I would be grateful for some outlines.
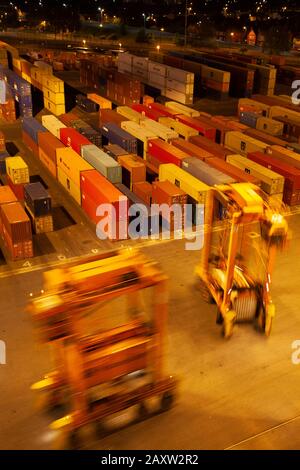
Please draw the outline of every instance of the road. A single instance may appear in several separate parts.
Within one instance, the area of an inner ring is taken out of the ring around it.
[[[38,343],[31,319],[25,310],[30,294],[41,292],[43,272],[66,261],[58,256],[62,253],[67,260],[86,257],[94,249],[103,252],[121,245],[139,246],[146,255],[157,261],[170,279],[168,350],[166,357],[166,370],[180,379],[176,405],[168,412],[121,429],[132,417],[133,410],[109,421],[110,428],[115,430],[101,439],[93,435],[84,443],[84,448],[101,449],[280,449],[298,448],[300,444],[300,402],[299,398],[300,366],[291,364],[292,342],[300,337],[299,295],[300,214],[288,217],[293,237],[288,251],[278,256],[272,287],[273,296],[277,311],[272,336],[268,339],[253,329],[251,325],[237,325],[230,341],[223,340],[215,322],[216,312],[215,306],[204,303],[194,285],[194,270],[201,253],[184,250],[184,241],[149,242],[137,243],[132,241],[114,244],[97,240],[94,228],[70,199],[22,145],[17,128],[4,127],[5,135],[19,146],[21,153],[30,165],[31,174],[40,174],[54,198],[55,205],[64,206],[75,222],[71,227],[64,227],[46,237],[55,250],[44,254],[45,239],[40,245],[42,250],[29,266],[11,262],[0,267],[0,307],[1,317],[0,340],[5,341],[7,349],[7,365],[0,365],[0,389],[1,403],[0,426],[0,449],[52,449],[55,436],[49,430],[48,425],[59,414],[49,415],[35,407],[35,394],[30,389],[30,385],[51,370],[50,352],[48,347]]]

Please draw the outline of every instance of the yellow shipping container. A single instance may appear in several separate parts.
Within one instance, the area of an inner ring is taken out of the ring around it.
[[[55,77],[51,75],[51,76],[43,74],[43,86],[49,90],[55,93],[64,93],[64,82],[58,78]]]
[[[165,106],[180,114],[182,114],[191,117],[198,117],[200,116],[200,112],[195,110],[194,109],[174,101],[169,101],[165,103]]]
[[[21,76],[22,78],[31,84],[32,82],[31,77],[25,73],[23,72],[22,71]]]
[[[130,121],[125,121],[121,123],[121,128],[136,138],[142,141],[144,145],[144,149],[143,158],[146,159],[146,157],[148,146],[148,141],[151,140],[159,138],[156,134],[149,130],[142,127],[138,124],[134,122]]]
[[[254,100],[255,99],[244,98],[240,98],[238,102],[238,113],[242,112],[244,107],[248,108],[245,110],[249,110],[249,107],[253,107],[253,111],[255,111],[255,109],[259,111],[261,111],[263,116],[269,116],[269,111],[270,113],[271,106],[265,104]]]
[[[18,69],[16,70],[21,71],[21,60],[17,58],[13,58],[13,68]]]
[[[253,152],[259,151],[265,153],[269,146],[265,143],[237,131],[231,131],[226,133],[225,137],[225,141],[224,145],[228,148],[239,154],[246,155]]]
[[[258,179],[262,182],[261,187],[266,193],[270,195],[275,194],[280,194],[283,192],[284,182],[284,177],[273,171],[259,164],[240,155],[229,155],[226,157],[226,161],[231,164],[240,169],[246,173],[252,175]]]
[[[263,131],[268,134],[275,136],[280,136],[283,134],[284,124],[278,121],[265,117],[259,117],[257,120],[256,125],[256,129]]]
[[[44,107],[53,113],[54,115],[59,116],[63,114],[65,114],[65,106],[64,104],[60,105],[56,105],[50,101],[48,99],[44,98]]]
[[[6,158],[6,170],[13,184],[24,184],[29,183],[30,178],[29,177],[29,170],[27,165],[24,161],[22,157],[18,156],[16,157],[10,157]]]
[[[57,148],[57,167],[62,169],[67,176],[76,184],[74,185],[80,186],[80,172],[88,170],[93,170],[94,168],[89,164],[78,154],[74,150],[70,148]]]
[[[173,119],[169,118],[160,118],[159,122],[164,125],[175,131],[179,136],[184,138],[185,140],[189,140],[190,137],[199,135],[198,131],[192,128],[187,125]]]
[[[201,76],[204,78],[210,79],[216,81],[220,83],[230,83],[230,79],[231,75],[230,72],[225,71],[217,69],[205,65],[201,65]]]
[[[151,119],[146,118],[145,120],[141,121],[140,125],[144,128],[155,134],[160,138],[168,143],[171,139],[175,139],[179,137],[178,133],[162,124]]]
[[[282,116],[291,119],[291,120],[300,121],[300,109],[299,112],[288,109],[283,106],[272,106],[270,110],[269,115],[270,118],[278,116]]]
[[[123,116],[127,119],[138,124],[140,124],[141,121],[145,119],[145,117],[140,113],[134,110],[127,106],[120,106],[116,108],[116,110],[119,114]]]
[[[55,105],[65,105],[65,97],[64,93],[55,93],[51,91],[44,87],[43,86],[44,99],[46,99],[53,103]]]
[[[207,185],[177,166],[173,164],[163,164],[159,166],[159,181],[163,181],[167,180],[181,188],[185,192],[198,203],[205,204],[208,192],[211,188]]]
[[[87,98],[94,102],[100,106],[100,109],[112,109],[112,102],[106,98],[94,93],[91,93],[87,95]]]
[[[58,167],[57,172],[58,180],[61,184],[75,201],[80,205],[81,205],[81,193],[80,186],[77,186],[60,167]]]

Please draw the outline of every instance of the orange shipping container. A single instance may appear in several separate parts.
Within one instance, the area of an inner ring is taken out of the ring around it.
[[[56,165],[56,161],[57,149],[61,148],[65,148],[65,145],[50,132],[41,132],[38,134],[38,138],[39,150],[42,150],[44,154],[46,154],[49,159]]]
[[[57,178],[57,166],[49,156],[40,148],[39,149],[39,158],[40,160],[50,173],[56,178]]]
[[[205,159],[213,156],[213,154],[200,147],[189,142],[181,138],[177,138],[179,139],[173,139],[170,143],[179,149],[186,153],[191,157],[193,157],[197,158],[201,160],[205,160]]]
[[[118,162],[122,167],[122,181],[131,191],[133,183],[144,182],[146,179],[146,167],[145,162],[141,159],[134,155],[126,155],[118,157]]]
[[[174,204],[180,204],[182,205],[187,203],[187,196],[185,192],[174,184],[166,180],[167,181],[158,181],[153,183],[152,188],[152,203],[161,204],[166,204],[170,206]]]
[[[152,186],[150,183],[146,182],[141,182],[133,184],[133,192],[148,205],[150,206],[152,202]]]
[[[212,167],[226,174],[235,180],[235,182],[248,182],[260,187],[262,182],[257,178],[250,174],[248,174],[236,167],[225,161],[221,159],[216,157],[212,157],[205,160],[206,163]]]
[[[300,154],[297,153],[283,147],[275,145],[276,146],[273,146],[269,147],[267,153],[280,160],[286,163],[299,169],[300,169]]]

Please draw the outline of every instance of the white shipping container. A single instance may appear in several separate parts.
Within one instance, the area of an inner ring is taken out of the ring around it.
[[[118,71],[124,73],[132,73],[132,65],[126,63],[122,63],[120,64],[119,62],[118,67]]]
[[[194,83],[194,74],[190,72],[180,69],[173,67],[168,66],[167,69],[167,74],[166,74],[168,79],[174,80],[185,83]]]
[[[144,70],[148,70],[149,60],[147,57],[143,57],[133,56],[133,62],[132,60],[133,66],[133,67],[137,67],[142,69]]]
[[[166,77],[167,71],[167,66],[156,62],[149,61],[149,65],[148,66],[149,72],[155,75],[160,75],[158,76]]]
[[[148,81],[149,75],[148,70],[143,69],[138,67],[133,66],[132,69],[132,74],[133,74],[142,79],[146,81]]]
[[[133,59],[134,56],[132,54],[128,53],[120,53],[118,59],[118,64],[125,64],[132,65]]]
[[[170,99],[178,101],[180,103],[187,105],[193,104],[193,95],[188,95],[184,93],[181,93],[177,91],[173,90],[169,88],[166,88],[164,97],[165,96]]]
[[[171,129],[151,119],[146,119],[143,121],[141,121],[140,126],[144,128],[157,135],[158,137],[167,142],[171,140],[179,137],[178,133]]]
[[[167,79],[166,83],[166,87],[179,92],[182,93],[189,95],[189,94],[193,95],[194,91],[194,84],[190,83],[185,83],[174,80]]]
[[[45,115],[43,116],[42,117],[42,125],[57,138],[60,139],[60,129],[62,128],[66,128],[66,127],[59,119],[52,115]]]
[[[155,87],[160,88],[166,88],[166,78],[162,76],[158,75],[154,73],[150,72],[149,75],[149,84]]]
[[[200,116],[200,112],[189,107],[183,105],[179,103],[173,101],[169,101],[165,103],[165,106],[181,114],[191,117],[198,117]]]

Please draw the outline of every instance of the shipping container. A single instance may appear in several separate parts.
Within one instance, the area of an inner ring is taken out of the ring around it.
[[[167,180],[165,181],[157,181],[153,183],[152,188],[152,203],[157,204],[166,204],[170,206],[174,204],[178,204],[183,205],[187,203],[187,194],[180,188],[174,184]]]
[[[268,154],[298,169],[300,169],[300,155],[297,153],[291,150],[275,145],[276,146],[272,146],[268,148]]]
[[[110,240],[127,239],[128,221],[128,199],[114,186],[103,176],[95,170],[83,172],[81,175],[81,184],[80,184],[82,196],[82,208],[90,219],[97,224],[103,217],[97,215],[97,208],[103,204],[109,204],[114,208],[116,215],[115,227],[111,226],[107,233]]]
[[[165,104],[165,106],[175,112],[178,112],[178,115],[184,115],[190,117],[198,117],[200,116],[200,112],[195,110],[194,109],[176,102],[172,101],[167,101]]]
[[[87,97],[88,99],[94,102],[100,106],[100,109],[112,109],[112,102],[106,98],[94,93],[91,93],[87,95]]]
[[[0,175],[5,175],[6,173],[6,158],[10,156],[7,151],[2,151],[0,154]]]
[[[24,210],[22,206],[19,202],[12,202],[10,203],[1,205],[1,214],[3,234],[5,236],[6,232],[7,233],[13,244],[21,243],[32,240],[32,234],[30,221]]]
[[[14,184],[8,174],[7,176],[7,183],[15,195],[18,201],[24,201],[24,188],[25,184]]]
[[[60,139],[65,146],[70,147],[76,152],[77,152],[80,156],[82,147],[91,144],[91,142],[74,129],[72,128],[64,128],[60,129]]]
[[[50,132],[42,132],[44,133],[39,133],[38,138],[39,154],[41,150],[42,150],[55,165],[56,167],[56,159],[57,149],[61,148],[65,148],[65,145],[57,138]]]
[[[165,163],[172,163],[180,167],[181,167],[183,159],[189,158],[189,155],[173,145],[167,143],[159,139],[155,140],[149,141],[148,148],[148,154],[156,159],[160,164]]]
[[[290,205],[294,205],[298,204],[299,200],[300,182],[300,170],[297,169],[288,164],[285,163],[278,159],[260,152],[255,152],[248,155],[249,159],[279,174],[283,176],[285,180],[284,184],[283,197],[283,202],[284,202]]]
[[[183,115],[178,115],[177,117],[176,115],[176,120],[198,131],[200,134],[213,141],[215,141],[216,137],[216,129],[211,125],[204,120],[199,117],[197,119],[195,118],[191,118],[187,116]]]
[[[228,175],[237,183],[241,182],[245,182],[253,184],[259,187],[261,186],[261,181],[257,178],[250,174],[246,173],[242,170],[226,161],[216,157],[212,157],[205,159],[205,163],[214,168]]]
[[[204,116],[201,115],[200,118],[195,118],[200,120],[201,123],[206,122],[210,127],[215,129],[215,142],[218,144],[224,145],[226,133],[232,130],[225,122],[213,122],[211,118]]]
[[[249,111],[241,111],[239,116],[240,120],[241,123],[247,126],[254,128],[256,128],[258,116],[256,113]]]
[[[159,111],[160,110],[150,108],[146,106],[139,104],[133,104],[132,107],[133,110],[139,113],[143,116],[158,122],[160,118],[168,116],[163,112]]]
[[[269,146],[273,145],[277,145],[285,147],[289,147],[289,143],[273,135],[269,134],[266,133],[260,130],[250,128],[243,132],[247,135],[263,142],[269,145]]]
[[[17,202],[17,199],[15,195],[11,189],[8,185],[3,185],[5,186],[0,186],[0,206],[3,204],[5,204],[13,202]]]
[[[182,169],[183,169],[190,174],[201,181],[210,186],[214,186],[226,184],[232,184],[235,182],[233,178],[222,172],[216,169],[211,167],[206,163],[194,157],[186,158],[182,163]]]
[[[144,119],[144,116],[139,112],[127,106],[118,106],[116,109],[117,113],[124,117],[125,119],[126,120],[136,122],[137,124],[141,123],[139,122]]]
[[[92,167],[100,172],[104,176],[112,183],[122,183],[122,170],[120,165],[111,157],[94,145],[84,145],[81,149],[81,155]]]
[[[193,157],[197,158],[201,160],[205,160],[205,159],[213,156],[213,154],[198,146],[193,144],[192,143],[181,138],[177,138],[179,139],[173,139],[170,143],[187,154],[191,157]]]
[[[133,184],[133,191],[143,202],[149,206],[151,206],[152,202],[152,185],[148,182],[139,182]]]
[[[261,187],[266,193],[270,195],[275,194],[282,194],[284,186],[284,178],[280,175],[240,155],[229,155],[227,158],[227,162],[241,169],[248,174],[252,175],[257,178],[261,181]]]
[[[164,164],[160,165],[159,172],[159,181],[163,181],[167,180],[179,187],[189,196],[188,202],[196,204],[196,203],[205,205],[208,192],[210,191],[210,187],[182,169],[173,164]]]
[[[168,142],[172,139],[175,139],[179,137],[177,133],[173,130],[151,119],[146,119],[142,121],[141,120],[140,126],[148,130],[164,141]]]
[[[136,138],[137,145],[136,152],[132,152],[145,159],[146,159],[146,155],[148,150],[148,142],[151,140],[157,139],[157,135],[151,131],[150,131],[134,122],[128,121],[122,123],[122,128],[127,132]]]
[[[104,146],[103,149],[107,154],[116,160],[118,160],[118,158],[119,156],[128,155],[128,152],[121,147],[115,144],[111,144]]]
[[[39,217],[49,215],[52,209],[51,198],[48,192],[40,182],[28,184],[24,186],[24,200],[26,206],[35,217]]]
[[[300,115],[299,113],[299,117],[297,120],[293,118],[293,119],[282,116],[276,116],[275,115],[274,120],[283,125],[283,136],[288,139],[291,140],[296,139],[298,142],[300,138]]]
[[[16,156],[18,157],[10,157],[6,158],[6,165],[7,173],[9,176],[13,184],[24,184],[29,183],[29,170],[27,165],[22,158],[23,157]]]
[[[113,123],[120,127],[122,122],[127,121],[128,119],[119,113],[114,110],[108,109],[101,109],[99,113],[99,127],[100,127],[109,123]]]
[[[173,119],[166,117],[167,118],[163,118],[160,122],[167,127],[168,127],[176,132],[177,132],[178,135],[184,139],[188,140],[191,136],[199,135],[199,132],[195,129],[194,129],[187,125]]]
[[[122,183],[126,185],[132,192],[133,184],[135,183],[142,182],[146,181],[146,165],[144,161],[140,158],[134,155],[126,155],[118,157],[118,161],[122,168]]]
[[[246,135],[240,132],[233,131],[226,133],[225,139],[225,144],[228,148],[233,150],[233,152],[237,152],[243,155],[247,155],[250,152],[260,151],[264,153],[268,150],[268,144],[265,143],[253,138]]]
[[[103,141],[104,145],[110,143],[119,145],[123,148],[130,153],[137,153],[137,140],[132,135],[120,128],[114,123],[109,123],[101,127],[101,132],[104,140]]]
[[[156,102],[154,102],[149,104],[149,108],[155,110],[156,110],[164,114],[166,117],[175,118],[175,116],[179,114],[185,114],[181,112],[183,111],[181,110],[175,111],[168,107]]]
[[[191,143],[203,149],[217,157],[222,159],[225,160],[227,155],[232,154],[232,151],[222,146],[203,136],[194,136],[189,139]]]
[[[60,129],[67,127],[55,116],[51,115],[45,115],[43,116],[42,117],[42,122],[43,126],[57,138],[60,139]]]
[[[264,117],[258,117],[257,120],[256,125],[256,129],[260,130],[268,134],[270,134],[274,136],[281,136],[283,133],[284,128],[284,124],[276,120]]]
[[[77,203],[77,204],[81,205],[81,195],[80,186],[73,181],[68,175],[61,167],[57,167],[57,178],[59,182],[69,194]]]
[[[31,221],[32,229],[33,229],[33,233],[37,234],[48,233],[53,232],[54,228],[53,222],[53,218],[51,214],[46,215],[38,217],[31,213],[31,212],[27,206],[26,205],[26,210]]]
[[[70,148],[66,147],[66,148],[57,149],[57,167],[62,169],[69,179],[73,181],[77,187],[80,187],[80,174],[82,171],[93,170],[93,167],[89,164],[78,154],[74,150]]]

